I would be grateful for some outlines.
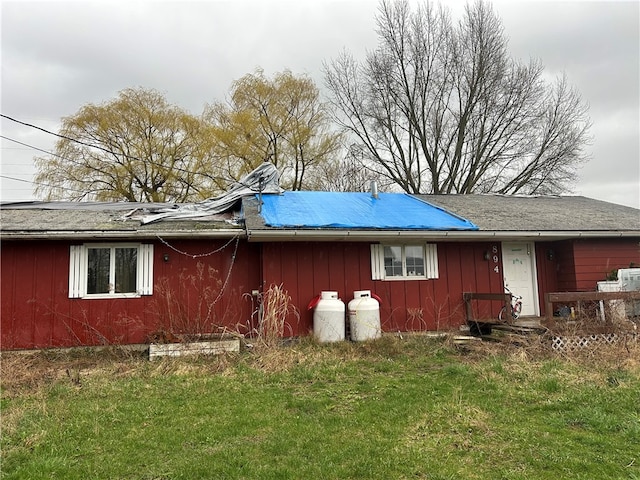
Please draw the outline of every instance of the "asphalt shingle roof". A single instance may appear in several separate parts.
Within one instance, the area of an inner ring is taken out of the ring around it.
[[[110,237],[126,238],[162,236],[229,236],[254,232],[281,232],[282,239],[291,230],[322,231],[326,230],[343,231],[349,227],[269,227],[258,210],[258,201],[255,196],[243,197],[242,211],[201,217],[196,219],[167,219],[147,224],[142,223],[142,218],[152,212],[173,206],[166,204],[47,202],[30,202],[0,205],[0,232],[3,237],[35,237],[42,238],[65,237],[81,238]],[[488,232],[513,232],[516,236],[530,232],[567,232],[567,237],[579,236],[577,232],[606,233],[616,232],[640,237],[640,210],[633,208],[578,196],[512,196],[490,195],[417,195],[420,199],[465,219],[478,226],[480,230],[467,233],[479,238]],[[359,228],[374,233],[382,229],[373,225]],[[401,217],[407,213],[399,210],[396,214]]]
[[[192,220],[169,220],[148,224],[142,224],[142,218],[153,210],[168,208],[170,204],[139,203],[71,202],[29,202],[28,203],[4,204],[0,205],[0,230],[3,236],[58,236],[74,234],[78,237],[99,235],[105,237],[112,236],[151,237],[161,234],[165,235],[225,231],[243,233],[242,224],[232,221],[236,215],[232,213],[219,214]]]
[[[471,194],[472,195],[417,195],[422,199],[472,221],[483,231],[640,231],[640,210],[633,208],[579,196],[515,196]]]

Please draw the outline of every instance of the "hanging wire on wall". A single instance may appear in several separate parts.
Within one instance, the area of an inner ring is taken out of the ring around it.
[[[194,258],[198,258],[210,256],[214,254],[218,253],[223,250],[235,240],[239,240],[240,236],[241,235],[237,235],[233,237],[226,243],[221,247],[215,250],[205,253],[197,254],[193,254],[182,251],[178,249],[170,244],[165,240],[158,235],[155,236],[165,245],[177,253],[189,257]],[[236,250],[237,248],[237,241],[236,243]]]
[[[236,235],[236,241],[233,254],[232,254],[230,266],[223,284],[215,300],[209,306],[209,310],[208,314],[210,314],[213,308],[221,298],[229,282],[233,267],[235,263],[238,246],[240,237]]]
[[[214,301],[209,305],[207,317],[210,315],[212,310],[222,296],[229,282],[235,262],[237,255],[238,245],[239,247],[240,234],[233,237],[221,247],[213,251],[202,254],[191,254],[182,251],[172,246],[158,235],[156,235],[157,237],[162,243],[178,253],[193,258],[199,258],[209,256],[222,251],[235,240],[234,250],[231,257],[231,262],[227,274],[218,294]]]

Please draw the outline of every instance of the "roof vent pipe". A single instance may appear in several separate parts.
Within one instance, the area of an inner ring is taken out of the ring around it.
[[[374,180],[372,181],[371,182],[371,194],[372,198],[377,199],[379,198],[378,191],[378,186],[376,181]]]

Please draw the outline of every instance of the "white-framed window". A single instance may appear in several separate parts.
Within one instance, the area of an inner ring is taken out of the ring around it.
[[[153,244],[105,243],[88,243],[81,245],[71,245],[70,250],[69,289],[69,298],[119,298],[138,297],[142,295],[153,295]]]
[[[409,280],[432,279],[438,278],[438,267],[437,248],[436,244],[371,244],[371,251],[372,280]]]

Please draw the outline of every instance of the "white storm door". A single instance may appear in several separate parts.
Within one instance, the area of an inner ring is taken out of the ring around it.
[[[539,314],[536,283],[534,245],[530,243],[503,243],[502,248],[504,284],[514,295],[522,296],[522,308],[521,315],[526,316],[535,316]]]

